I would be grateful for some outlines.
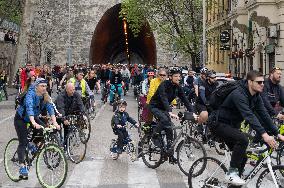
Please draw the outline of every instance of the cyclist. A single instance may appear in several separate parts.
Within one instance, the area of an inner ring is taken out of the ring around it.
[[[8,100],[7,87],[6,89],[7,82],[7,78],[6,71],[4,70],[2,70],[2,73],[0,75],[0,86],[4,87],[3,88],[3,90],[5,94],[6,100]]]
[[[197,100],[200,96],[200,89],[205,87],[204,86],[206,81],[208,69],[205,67],[200,70],[200,77],[199,77],[196,79],[195,80],[193,84],[194,84],[195,93]],[[206,111],[206,107],[204,110],[204,106],[198,105],[196,105],[196,111],[200,113],[199,114],[198,123],[199,125],[205,122],[208,118],[208,112]]]
[[[107,86],[106,86],[110,78],[110,71],[106,65],[102,65],[102,70],[101,68],[100,72],[101,86],[102,90],[101,92],[102,96],[101,100],[104,101],[104,95],[106,94],[107,90]]]
[[[84,111],[84,107],[82,99],[79,93],[77,92],[75,92],[75,87],[73,83],[70,82],[66,84],[66,86],[65,90],[58,95],[55,102],[58,112],[64,117],[69,115],[73,115],[75,112],[79,112],[83,113]],[[68,120],[63,120],[64,134],[64,145],[66,145],[66,137],[68,133],[68,128],[67,128],[70,123]]]
[[[123,143],[123,142],[127,137],[128,139],[128,133],[125,127],[127,122],[129,122],[137,127],[139,126],[137,122],[132,118],[129,115],[126,111],[127,103],[126,101],[121,101],[118,106],[118,110],[115,113],[112,118],[111,123],[112,128],[115,135],[118,135],[117,148],[117,153],[120,154],[122,153]]]
[[[183,90],[181,86],[180,87],[181,71],[177,68],[173,68],[169,70],[169,80],[166,80],[160,84],[157,90],[154,95],[151,99],[150,104],[149,103],[150,110],[154,116],[158,118],[158,124],[153,134],[154,138],[158,138],[161,131],[164,130],[166,131],[167,143],[167,147],[170,148],[172,143],[173,137],[173,132],[171,128],[171,118],[175,118],[178,119],[178,116],[172,112],[172,108],[170,106],[171,102],[178,96],[185,105],[188,111],[192,112],[193,108],[186,97]],[[173,151],[171,151],[169,159],[170,164],[171,163],[176,163],[177,159],[173,156]]]
[[[100,84],[95,72],[95,70],[90,70],[87,77],[86,78],[87,83],[91,90],[91,91],[95,91],[95,86],[97,89],[99,93],[100,91]]]
[[[279,139],[284,140],[284,137],[278,133],[278,129],[273,123],[268,113],[265,108],[262,100],[260,94],[263,90],[264,76],[259,72],[254,70],[247,73],[247,79],[240,81],[239,86],[228,95],[218,109],[210,114],[208,125],[212,132],[214,134],[223,140],[232,152],[229,170],[225,178],[227,182],[236,185],[244,185],[245,181],[240,177],[247,159],[246,156],[246,149],[249,142],[247,136],[240,131],[240,125],[243,120],[246,120],[249,124],[263,139],[270,147],[274,148],[276,147],[276,143],[273,137],[269,136],[267,132],[269,132],[278,137]],[[259,123],[263,121],[263,124]]]
[[[123,82],[125,83],[125,86],[126,94],[129,90],[129,86],[130,78],[131,74],[130,76],[130,72],[127,68],[126,65],[123,65],[123,67],[121,71],[122,77]]]
[[[148,93],[147,96],[147,102],[145,103],[149,104],[151,99],[157,90],[159,86],[163,81],[167,79],[167,74],[165,69],[163,68],[159,68],[158,72],[157,77],[151,80]]]
[[[83,79],[84,75],[83,69],[78,69],[76,72],[76,73],[75,77],[72,78],[68,81],[74,84],[75,88],[76,91],[81,95],[83,102],[86,102],[86,97],[89,96],[90,96],[91,99],[94,100],[94,95],[90,88],[85,79]],[[94,103],[95,105],[95,102]]]
[[[282,115],[284,104],[284,91],[280,83],[282,75],[281,69],[277,67],[276,67],[274,68],[273,68],[268,79],[265,80],[264,85],[264,89],[262,93],[261,92],[261,96],[264,102],[264,104],[267,110],[271,116],[277,116],[278,119],[280,119],[284,120],[284,115]],[[282,111],[281,109],[282,107]]]
[[[152,119],[152,117],[147,107],[146,108],[147,95],[150,87],[150,83],[153,78],[154,80],[155,73],[151,71],[152,72],[147,72],[147,77],[142,83],[142,92],[140,98],[139,96],[139,100],[141,104],[143,109],[142,112],[142,116],[146,123],[147,124],[151,123]]]
[[[118,67],[115,67],[113,72],[111,73],[110,80],[111,87],[110,88],[110,105],[111,103],[111,106],[114,101],[114,91],[118,92],[119,97],[121,97],[122,91],[122,84],[123,86],[122,76],[120,72],[119,71]]]
[[[218,82],[216,82],[216,75],[214,71],[207,71],[207,78],[205,81],[200,83],[198,91],[198,96],[196,100],[196,110],[198,114],[199,112],[199,124],[205,123],[206,122],[208,118],[209,106],[209,99],[212,92],[217,88],[218,84]]]
[[[190,70],[188,70],[188,74],[189,75],[185,76],[184,81],[184,90],[186,94],[186,95],[190,97],[189,100],[190,101],[192,101],[195,97],[194,84],[193,84],[195,79],[196,79],[194,75],[195,73],[194,71]]]
[[[42,78],[38,78],[32,87],[30,87],[25,97],[24,103],[20,105],[17,109],[16,114],[14,120],[14,124],[15,128],[19,141],[19,145],[17,150],[20,166],[19,175],[20,173],[20,178],[24,179],[28,179],[28,170],[24,163],[25,159],[25,153],[28,143],[28,137],[27,139],[28,133],[27,124],[30,123],[34,129],[40,129],[44,124],[37,118],[46,109],[51,117],[53,125],[55,125],[60,130],[60,126],[57,124],[55,115],[54,114],[54,110],[52,104],[47,100],[51,97],[44,97],[46,94],[47,85],[47,81]]]

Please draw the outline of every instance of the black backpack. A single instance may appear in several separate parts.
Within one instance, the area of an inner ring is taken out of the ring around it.
[[[26,90],[25,92],[21,93],[16,97],[15,104],[15,109],[19,106],[23,106],[24,104],[24,102],[27,92]]]
[[[219,107],[224,101],[229,94],[239,86],[239,82],[237,81],[233,81],[235,82],[228,82],[224,84],[223,84],[214,90],[211,95],[210,98],[209,102],[210,106],[211,107],[215,110],[217,110]]]

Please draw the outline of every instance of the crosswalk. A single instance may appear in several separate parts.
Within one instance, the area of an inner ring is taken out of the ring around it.
[[[110,158],[106,156],[102,157],[97,157],[93,159],[87,159],[80,163],[75,165],[69,162],[69,167],[68,176],[63,187],[70,188],[86,188],[84,187],[92,188],[111,187],[144,188],[169,188],[167,187],[176,188],[187,188],[187,179],[179,170],[177,166],[173,171],[172,165],[170,166],[166,163],[157,169],[151,169],[145,166],[141,159],[134,162],[128,161],[127,155],[122,155],[119,159],[115,161]],[[11,181],[6,177],[4,178],[4,182],[1,182],[0,187],[6,188],[17,187],[40,187],[36,175],[35,170],[36,169],[32,168],[29,175],[29,180],[25,181],[23,180],[16,183]],[[4,161],[0,159],[1,167]]]

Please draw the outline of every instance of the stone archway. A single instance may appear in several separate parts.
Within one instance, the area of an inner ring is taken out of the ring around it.
[[[90,51],[90,64],[96,64],[117,63],[124,63],[128,62],[127,59],[125,43],[125,37],[123,29],[123,22],[119,15],[121,4],[117,4],[105,12],[95,29],[91,44]],[[156,48],[156,44],[154,36],[148,24],[142,28],[141,32],[138,37],[134,37],[130,30],[128,28],[128,37],[130,57],[130,64],[138,63],[145,64],[156,65],[157,61]]]

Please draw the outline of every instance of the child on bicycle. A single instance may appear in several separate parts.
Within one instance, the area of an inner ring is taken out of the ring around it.
[[[129,122],[137,127],[139,126],[137,122],[132,118],[129,115],[126,111],[127,103],[126,101],[121,101],[118,105],[118,109],[115,113],[112,118],[111,124],[113,131],[115,135],[118,135],[117,146],[117,153],[120,154],[122,153],[123,141],[128,138],[128,133],[126,129],[126,123]]]

